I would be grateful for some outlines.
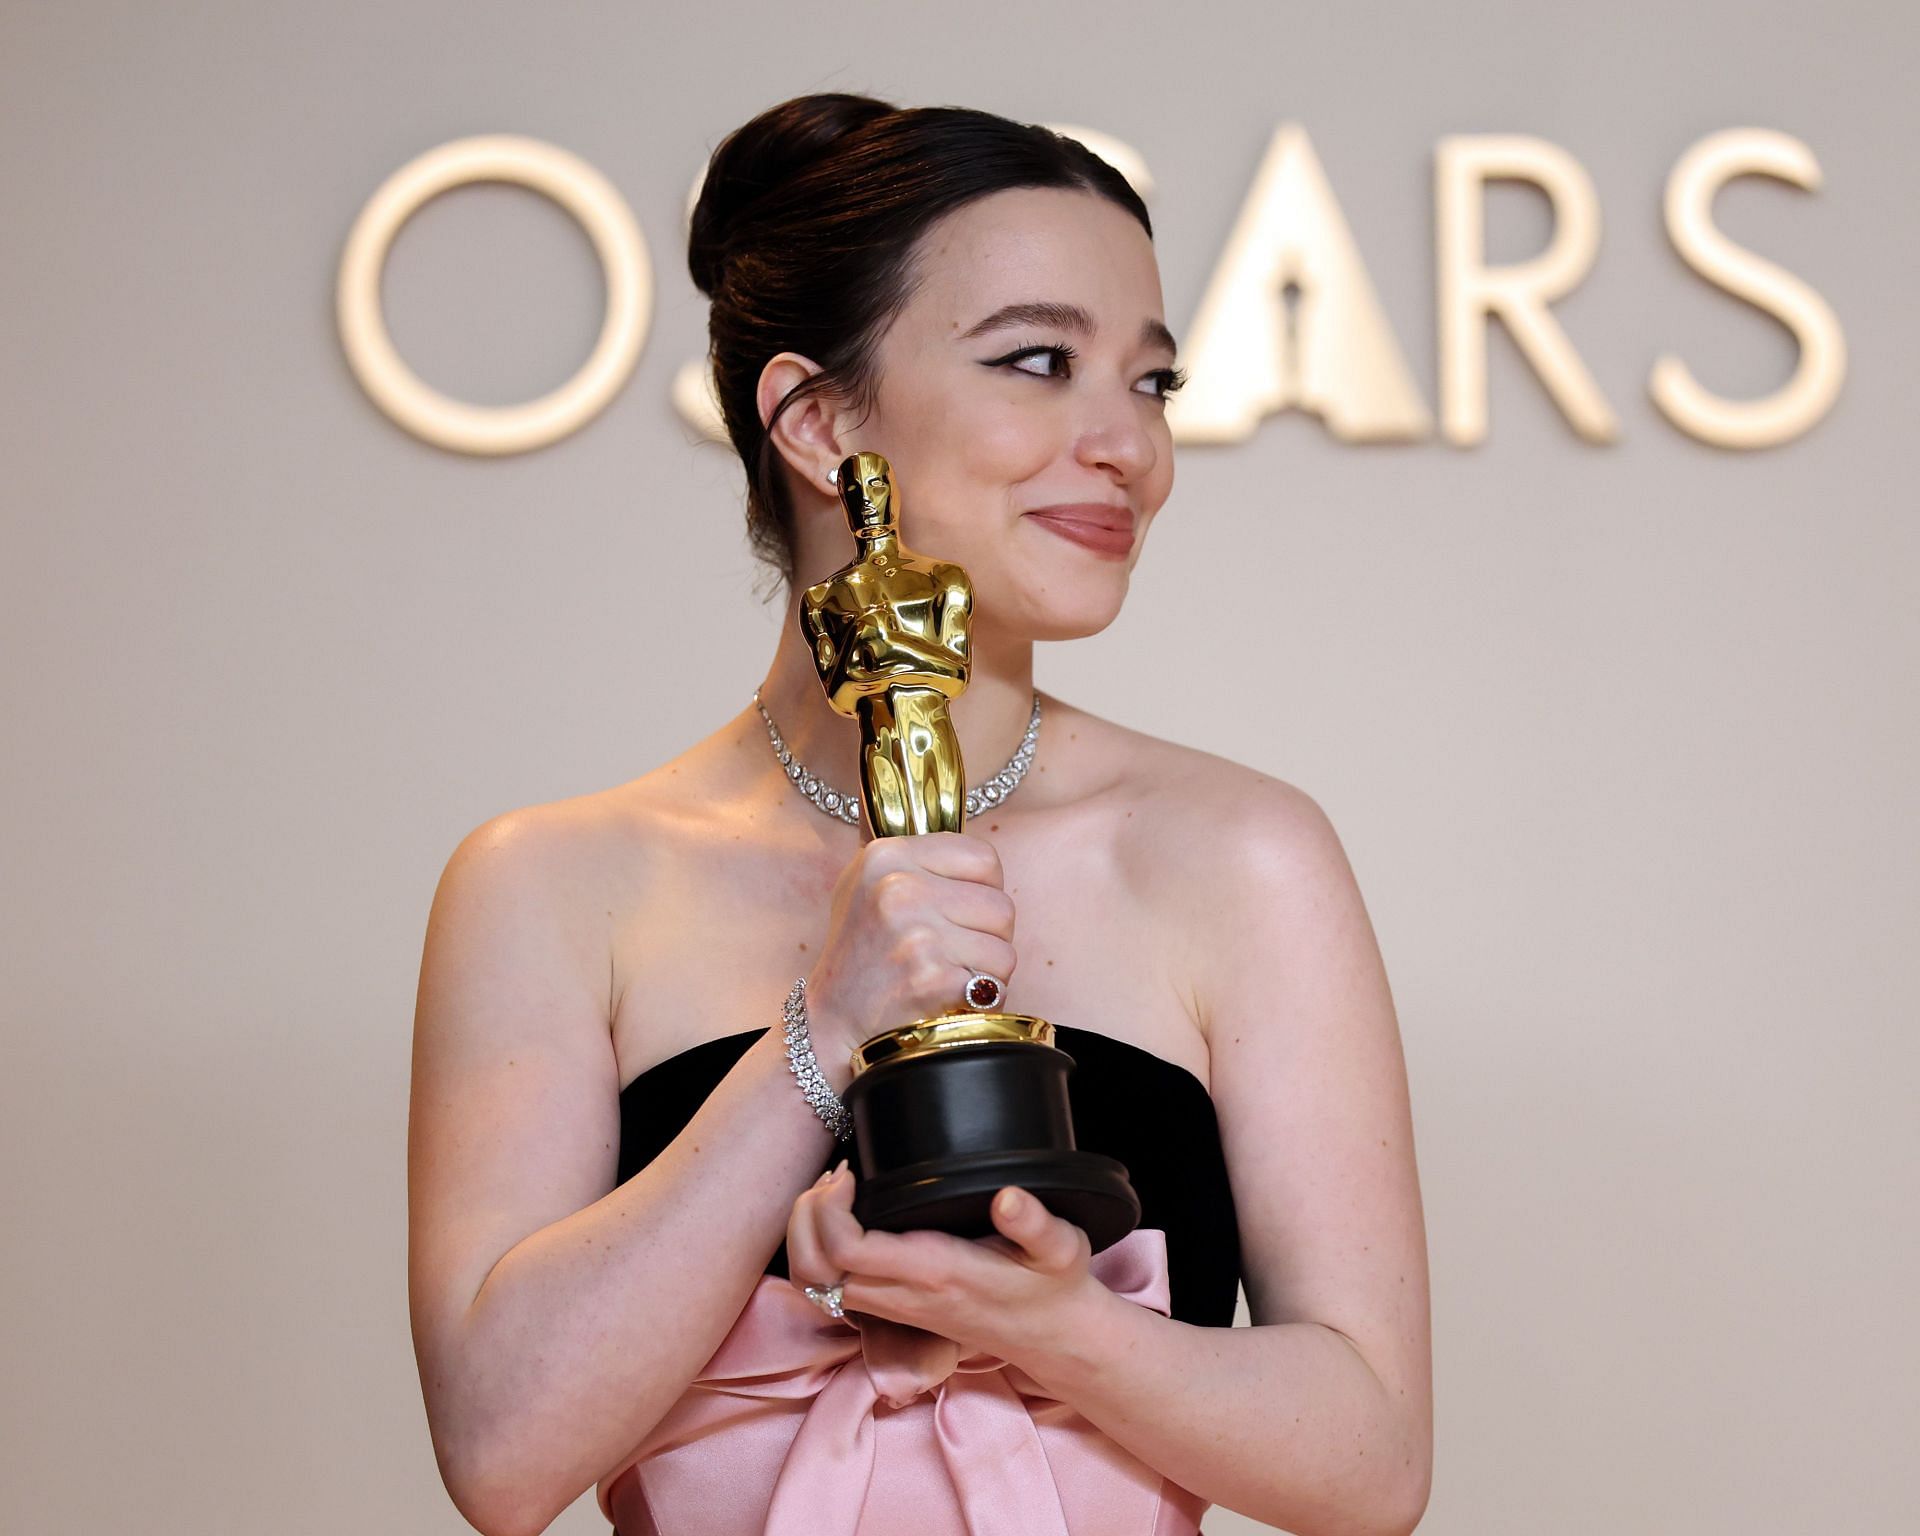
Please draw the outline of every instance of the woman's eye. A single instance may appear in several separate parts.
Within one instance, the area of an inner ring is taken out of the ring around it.
[[[1147,376],[1151,380],[1157,382],[1160,387],[1153,392],[1155,398],[1163,400],[1167,399],[1185,384],[1187,377],[1186,370],[1181,368],[1168,368],[1155,371]]]
[[[1020,363],[1035,359],[1048,360],[1057,359],[1064,365],[1075,355],[1070,348],[1054,346],[1024,349],[1005,360],[1020,371],[1032,373],[1037,377],[1056,377],[1052,372],[1019,367]]]

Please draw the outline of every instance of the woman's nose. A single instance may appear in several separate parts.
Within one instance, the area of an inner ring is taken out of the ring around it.
[[[1157,448],[1130,403],[1120,411],[1112,412],[1086,425],[1079,438],[1078,455],[1080,461],[1092,467],[1108,469],[1127,481],[1138,479],[1155,467]]]

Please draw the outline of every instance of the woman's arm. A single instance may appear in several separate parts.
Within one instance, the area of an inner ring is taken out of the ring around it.
[[[1013,1362],[1147,1465],[1215,1503],[1300,1536],[1407,1536],[1426,1507],[1430,1447],[1418,1413],[1380,1381],[1351,1340],[1319,1323],[1275,1323],[1230,1329],[1189,1325],[1125,1300],[1095,1283],[1079,1316],[1044,1350]]]
[[[1094,1285],[1055,1345],[1014,1362],[1147,1464],[1213,1501],[1301,1536],[1400,1536],[1418,1524],[1430,1491],[1432,1426],[1428,1272],[1405,1068],[1390,992],[1369,919],[1339,840],[1316,802],[1291,786],[1260,778],[1215,822],[1232,836],[1202,862],[1198,986],[1210,1040],[1210,1077],[1239,1218],[1251,1329],[1204,1328],[1173,1321]]]
[[[727,1335],[781,1238],[794,1200],[835,1153],[833,1139],[796,1090],[777,1027],[747,1051],[674,1141],[645,1169],[617,1188],[618,1070],[611,1043],[610,954],[592,870],[591,829],[564,802],[502,816],[470,833],[448,862],[429,917],[415,1028],[409,1133],[409,1277],[414,1339],[432,1438],[444,1482],[461,1513],[486,1536],[534,1536],[644,1438]],[[839,1092],[851,1068],[822,1054],[822,1069]]]

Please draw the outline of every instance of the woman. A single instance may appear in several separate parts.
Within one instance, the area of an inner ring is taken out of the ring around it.
[[[620,1532],[1190,1533],[1212,1501],[1296,1533],[1405,1533],[1420,1519],[1430,1478],[1430,1377],[1424,1237],[1398,1028],[1368,918],[1337,837],[1311,797],[1247,767],[1134,732],[1032,690],[1032,642],[1094,635],[1114,620],[1174,472],[1164,401],[1178,382],[1145,208],[1121,176],[1074,141],[987,114],[827,93],[788,101],[741,127],[715,150],[692,222],[690,272],[711,301],[712,366],[729,433],[748,470],[750,539],[787,586],[788,618],[754,702],[681,756],[616,789],[504,814],[471,832],[449,860],[429,920],[416,1026],[410,1133],[410,1277],[414,1334],[437,1459],[457,1507],[487,1536],[532,1536],[590,1486]],[[903,1020],[951,1010],[977,975],[1006,984],[1009,1008],[1050,1019],[1077,1066],[1069,1084],[1080,1145],[1125,1161],[1145,1207],[1140,1230],[1106,1254],[1016,1188],[995,1203],[996,1238],[861,1231],[834,1127],[854,1044]],[[859,731],[830,708],[796,620],[800,592],[846,563],[853,548],[832,472],[862,449],[884,453],[902,493],[902,541],[966,569],[974,586],[971,680],[950,711],[972,782],[1013,787],[957,831],[869,840],[844,801],[859,791]],[[783,998],[832,1094],[807,1097],[789,1059]],[[1256,1326],[1230,1329],[1237,1278]],[[1167,618],[1169,644],[1196,630],[1191,612]]]

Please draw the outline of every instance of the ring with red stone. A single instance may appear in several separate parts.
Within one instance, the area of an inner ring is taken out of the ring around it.
[[[1005,995],[1004,983],[990,974],[977,972],[970,975],[963,990],[963,1001],[966,1007],[975,1011],[990,1012],[998,1007]]]

